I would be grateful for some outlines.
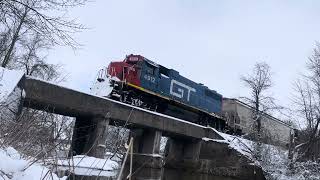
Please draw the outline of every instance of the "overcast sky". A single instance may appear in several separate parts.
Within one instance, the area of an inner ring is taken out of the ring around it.
[[[272,67],[274,85],[270,91],[281,104],[289,104],[293,89],[293,82],[304,69],[307,58],[311,53],[316,41],[320,39],[320,1],[294,0],[287,1],[273,0],[265,1],[261,0],[253,1],[239,0],[235,1],[219,0],[160,0],[156,1],[148,0],[97,0],[72,11],[69,16],[76,18],[90,29],[84,31],[76,35],[76,40],[83,44],[82,49],[75,51],[69,48],[57,47],[50,52],[49,59],[52,63],[62,63],[69,74],[68,86],[87,91],[91,85],[99,69],[107,65],[111,61],[122,60],[128,54],[139,54],[164,66],[175,69],[188,78],[206,85],[227,97],[236,97],[248,95],[248,91],[239,80],[240,75],[249,73],[256,61],[265,61]]]

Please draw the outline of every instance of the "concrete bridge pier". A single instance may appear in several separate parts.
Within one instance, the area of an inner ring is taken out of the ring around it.
[[[133,137],[134,138],[133,151],[134,154],[133,159],[133,168],[132,172],[133,172],[132,180],[139,179],[158,179],[162,176],[163,158],[159,155],[160,151],[160,141],[162,136],[162,132],[160,131],[144,129],[130,129],[130,138]],[[130,158],[128,158],[126,163],[125,168],[122,179],[126,179],[127,175],[129,174],[130,166]]]
[[[165,159],[165,164],[166,168],[181,169],[195,169],[199,167],[199,160],[202,142],[201,140],[197,139],[181,139],[169,138],[166,146]]]
[[[106,150],[106,137],[107,133],[106,133],[108,125],[109,125],[109,120],[108,118],[100,117],[77,117],[75,123],[74,127],[71,147],[69,152],[69,156],[82,155],[86,155],[99,158],[104,158],[104,157]]]
[[[77,117],[75,122],[71,146],[69,153],[69,157],[77,155],[85,155],[103,159],[106,151],[106,140],[107,130],[109,123],[109,118],[99,117],[100,116],[94,117],[87,117],[81,116]],[[79,179],[86,180],[107,180],[109,177],[104,177],[88,176],[72,174],[66,179],[71,180],[75,180]]]

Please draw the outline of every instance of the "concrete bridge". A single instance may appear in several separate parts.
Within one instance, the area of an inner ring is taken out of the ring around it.
[[[130,130],[130,136],[134,138],[134,169],[135,173],[132,179],[174,179],[184,177],[183,179],[211,179],[207,177],[224,177],[227,179],[264,179],[261,168],[254,166],[250,160],[231,148],[225,143],[218,142],[224,139],[214,129],[201,126],[178,119],[142,109],[105,98],[98,97],[25,76],[19,84],[24,90],[26,94],[23,102],[23,106],[67,116],[76,117],[72,143],[70,151],[70,155],[87,154],[94,157],[103,158],[105,153],[106,131],[107,126],[117,124],[123,125]],[[170,137],[167,144],[165,157],[158,156],[160,148],[160,140],[162,136]],[[202,141],[204,137],[214,140],[212,141]],[[163,175],[163,168],[167,168],[167,172]]]

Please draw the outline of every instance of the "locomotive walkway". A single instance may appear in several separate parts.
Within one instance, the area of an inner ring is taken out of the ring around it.
[[[197,173],[231,177],[238,179],[264,179],[262,173],[261,169],[253,165],[251,161],[244,157],[224,143],[219,143],[223,138],[213,129],[191,123],[178,119],[142,109],[105,98],[95,96],[63,87],[47,82],[30,77],[24,76],[19,85],[25,92],[25,97],[23,103],[24,107],[36,109],[76,118],[70,155],[87,154],[94,157],[103,158],[105,151],[106,133],[105,133],[107,126],[116,124],[122,125],[126,128],[130,129],[130,136],[134,138],[134,167],[138,172],[134,174],[133,179],[152,179],[161,176],[163,166],[164,167],[173,169],[167,174],[173,174],[172,177],[179,177],[186,173],[185,178],[189,177],[188,173]],[[162,136],[169,137],[165,157],[158,156],[160,148],[160,140]],[[210,142],[202,140],[204,137],[215,140]],[[199,179],[198,175],[193,179]]]

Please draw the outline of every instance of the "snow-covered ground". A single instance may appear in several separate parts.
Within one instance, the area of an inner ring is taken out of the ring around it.
[[[57,177],[57,175],[51,172],[48,168],[41,165],[37,163],[33,163],[33,161],[31,160],[27,160],[23,159],[21,155],[14,149],[11,147],[9,147],[4,149],[0,149],[0,179],[5,180],[59,180],[63,180],[67,178],[65,177],[61,178]]]
[[[64,170],[69,173],[73,173],[78,175],[93,176],[102,176],[115,177],[119,168],[119,163],[113,160],[109,159],[102,159],[80,155],[79,156],[75,156],[71,159],[59,160],[56,163],[51,160],[45,162],[46,166],[37,162],[34,163],[34,159],[24,159],[13,147],[9,147],[4,149],[0,149],[0,180],[52,180],[64,180],[68,177],[65,176],[60,178],[52,171],[60,170],[60,171]]]
[[[60,160],[58,160],[58,162],[54,164],[59,167],[57,169],[67,171],[78,175],[95,176],[105,176],[112,177],[116,176],[119,166],[118,162],[115,161],[108,158],[109,159],[102,159],[81,155],[76,156],[70,159]]]

